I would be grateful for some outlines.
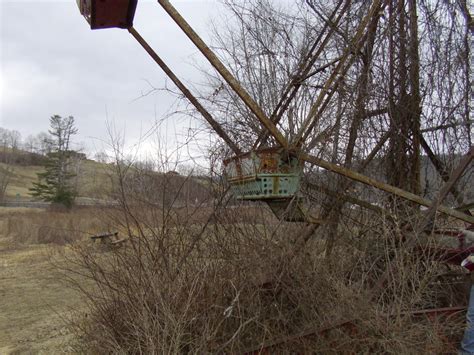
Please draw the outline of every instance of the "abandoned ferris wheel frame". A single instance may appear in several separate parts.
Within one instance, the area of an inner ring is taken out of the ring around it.
[[[364,175],[357,171],[326,161],[310,153],[311,144],[306,144],[309,136],[314,129],[342,79],[354,62],[357,54],[363,46],[371,30],[371,26],[377,21],[386,8],[392,6],[396,0],[373,0],[367,12],[362,18],[337,64],[321,89],[306,118],[294,137],[289,141],[277,126],[302,83],[290,83],[286,88],[275,112],[269,117],[208,46],[204,42],[168,0],[157,0],[161,6],[200,51],[261,124],[261,131],[252,148],[242,149],[174,73],[170,68],[142,37],[132,25],[138,0],[99,1],[95,0],[77,0],[81,14],[85,17],[92,29],[117,28],[126,29],[132,35],[172,81],[234,153],[234,156],[224,160],[225,174],[233,194],[237,199],[253,201],[264,201],[280,219],[292,222],[306,222],[318,225],[325,222],[309,215],[302,202],[300,188],[304,165],[308,164],[322,168],[352,180],[381,190],[417,205],[426,206],[424,226],[429,225],[435,214],[439,212],[470,224],[474,225],[474,218],[468,209],[456,209],[445,206],[440,203],[448,193],[455,191],[455,185],[474,158],[474,149],[472,145],[452,174],[444,179],[445,183],[436,199],[431,201],[411,192]],[[305,77],[316,60],[321,48],[312,47],[307,65],[301,67],[294,76]],[[331,16],[334,26],[344,13],[350,1],[339,0]],[[347,195],[345,191],[335,191],[341,199],[348,199],[364,208],[371,205]],[[376,145],[380,150],[387,138],[386,134]]]

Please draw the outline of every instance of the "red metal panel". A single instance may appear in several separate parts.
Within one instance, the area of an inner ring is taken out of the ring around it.
[[[137,0],[77,0],[82,14],[90,24],[92,29],[115,28],[113,27],[122,28],[128,28],[133,26],[133,20],[137,4]]]

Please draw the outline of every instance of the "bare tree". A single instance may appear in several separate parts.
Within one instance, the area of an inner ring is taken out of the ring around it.
[[[460,156],[469,150],[471,131],[467,115],[469,108],[468,63],[464,59],[469,49],[466,36],[470,15],[463,3],[393,0],[380,3],[380,8],[368,22],[366,30],[359,39],[354,35],[371,6],[370,2],[333,1],[329,2],[305,1],[289,7],[282,3],[249,1],[243,2],[229,0],[224,2],[233,16],[225,19],[225,26],[215,26],[215,48],[235,76],[285,133],[289,141],[293,141],[310,111],[315,105],[319,108],[302,143],[302,149],[382,180],[413,193],[433,195],[448,178]],[[274,143],[262,130],[258,121],[215,73],[208,73],[209,90],[201,95],[208,101],[209,108],[239,143],[248,150]],[[379,204],[392,201],[383,194],[374,194],[364,187],[357,187],[346,179],[328,174],[323,178],[318,170],[307,169],[307,175],[319,180],[319,184],[339,192],[356,191],[361,196]],[[327,196],[323,213],[328,222],[328,241],[336,238],[345,204],[340,198]],[[468,169],[464,177],[450,190],[459,205],[472,188],[469,183],[472,172]],[[326,92],[324,86],[332,77],[332,83]],[[339,67],[339,62],[349,58],[346,65]]]
[[[14,172],[13,167],[9,166],[0,166],[0,202],[4,201],[6,197],[6,191],[11,181]]]

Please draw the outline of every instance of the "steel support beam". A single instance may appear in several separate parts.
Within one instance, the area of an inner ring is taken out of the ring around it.
[[[351,170],[329,162],[312,155],[304,153],[300,153],[299,158],[303,160],[338,174],[367,185],[377,188],[381,190],[395,195],[410,201],[430,208],[434,203],[417,195],[391,185],[379,181]],[[468,215],[461,212],[442,205],[437,206],[438,211],[450,216],[469,223],[474,223],[474,217]]]
[[[227,69],[212,51],[171,4],[168,0],[158,0],[158,2],[214,67],[267,129],[281,146],[285,148],[289,147],[288,142],[271,120],[267,117],[263,111]],[[333,172],[351,179],[379,189],[426,207],[431,207],[432,202],[417,195],[371,178],[343,167],[330,163],[319,158],[306,153],[302,153],[298,156],[302,160],[316,165]],[[380,11],[380,0],[374,0],[368,13],[360,25],[354,38],[360,38],[370,19]],[[452,209],[448,207],[440,205],[437,210],[445,214],[470,223],[474,223],[474,218],[463,213]],[[312,125],[312,115],[316,113],[319,105],[317,101],[313,107],[312,113],[308,115],[306,122],[299,133],[303,135],[308,127]],[[330,84],[328,80],[326,90],[329,90]],[[350,47],[348,50],[347,57],[350,53]],[[337,67],[334,73],[338,73]]]
[[[306,58],[301,65],[291,81],[283,93],[282,96],[270,118],[275,125],[279,123],[284,113],[287,109],[301,87],[306,78],[310,76],[310,71],[316,61],[329,41],[335,30],[335,28],[345,13],[352,1],[347,0],[333,23],[333,19],[337,13],[343,1],[341,0],[334,9],[321,32],[314,42]],[[266,142],[269,136],[268,131],[262,131],[259,135],[253,147],[255,149]],[[329,30],[327,34],[323,37],[331,23],[333,26]],[[332,63],[335,63],[341,59],[339,58]]]
[[[278,144],[285,148],[288,148],[288,142],[275,125],[266,115],[261,108],[233,76],[219,59],[179,13],[171,4],[168,0],[158,0],[158,2],[187,36],[196,46],[229,85],[238,95],[245,104],[271,134],[276,140]]]
[[[237,155],[242,153],[239,148],[227,134],[216,120],[212,116],[200,103],[197,99],[186,87],[166,64],[151,47],[132,26],[128,30],[130,33],[140,44],[173,82],[183,94],[195,107],[202,115],[210,125],[216,132],[227,144],[233,151]]]
[[[334,93],[333,84],[339,81],[339,78],[345,74],[352,64],[355,56],[364,42],[364,32],[371,20],[376,16],[380,16],[380,0],[374,0],[369,11],[359,25],[355,35],[352,40],[352,44],[347,47],[341,59],[328,80],[326,82],[318,97],[315,102],[291,145],[297,147],[301,146],[304,139],[308,136],[321,114],[321,106],[325,100],[326,95],[330,96]],[[350,61],[346,64],[347,59]]]
[[[429,208],[425,213],[424,219],[419,228],[420,231],[422,231],[429,227],[432,223],[438,209],[439,211],[441,202],[445,199],[449,192],[455,185],[474,158],[474,147],[471,147],[470,151],[463,157],[457,167],[455,168],[448,181],[444,184],[435,200],[434,200]],[[458,213],[460,212],[457,210],[452,210]]]

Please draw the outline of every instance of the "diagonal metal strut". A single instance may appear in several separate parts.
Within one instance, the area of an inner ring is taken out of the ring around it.
[[[376,188],[389,193],[396,195],[405,199],[430,208],[434,203],[417,195],[391,185],[384,183],[351,170],[328,162],[310,154],[301,153],[300,158],[305,161],[316,165],[325,169],[359,182]],[[469,223],[474,223],[474,217],[442,205],[438,205],[437,210],[447,215]],[[471,156],[473,153],[471,149]]]
[[[316,61],[329,41],[334,32],[334,27],[330,28],[328,32],[326,33],[327,28],[329,28],[329,23],[331,23],[336,15],[337,16],[333,23],[337,26],[352,1],[347,0],[340,12],[339,9],[342,4],[342,0],[337,5],[331,14],[326,24],[314,42],[308,54],[301,64],[290,83],[287,86],[284,91],[280,100],[276,106],[270,118],[275,125],[279,123],[284,113],[287,109],[301,87],[303,83],[310,74],[310,71]],[[255,149],[265,143],[269,136],[268,131],[262,131],[259,135],[253,147]]]
[[[255,115],[270,133],[274,136],[280,146],[287,148],[289,143],[273,123],[266,115],[259,105],[254,101],[246,91],[227,69],[224,65],[212,51],[172,5],[168,0],[158,0],[158,2],[182,30],[214,67],[230,86],[238,95],[246,105]]]
[[[128,28],[128,30],[131,34],[147,52],[181,91],[186,98],[191,102],[221,138],[225,141],[235,154],[241,154],[241,149],[237,146],[223,129],[222,127],[212,116],[200,103],[196,98],[179,79],[158,55],[133,27]]]
[[[212,51],[172,5],[168,0],[156,0],[164,9],[220,74],[267,129],[276,140],[278,144],[287,149],[289,148],[289,143],[275,125],[265,114],[261,108],[250,96],[224,65]],[[326,161],[312,155],[300,152],[298,155],[301,160],[311,163],[338,174],[362,183],[393,194],[423,206],[431,207],[432,202],[417,195],[388,184],[384,183],[348,169]],[[355,38],[361,36],[369,21],[380,10],[381,0],[374,0],[368,14],[360,25]],[[439,205],[437,210],[445,214],[470,223],[474,223],[474,217],[465,214],[445,206]],[[307,127],[312,125],[312,116],[319,106],[317,102],[314,106],[312,112],[308,116],[305,124],[299,133],[301,137],[305,132]],[[329,89],[329,83],[327,83],[327,89]],[[346,53],[349,57],[350,52]],[[337,67],[335,72],[338,72]]]
[[[339,80],[343,77],[354,61],[357,53],[367,37],[364,33],[371,20],[376,19],[380,16],[381,7],[381,0],[374,0],[368,12],[359,25],[355,35],[352,40],[352,45],[348,46],[333,72],[325,84],[318,97],[297,134],[292,145],[296,147],[300,147],[318,121],[321,114],[327,104],[334,93],[333,84],[338,85]],[[385,1],[382,5],[385,6]]]

